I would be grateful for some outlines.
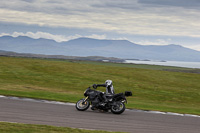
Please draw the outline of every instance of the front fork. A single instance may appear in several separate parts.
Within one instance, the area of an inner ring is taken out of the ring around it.
[[[88,104],[86,102],[88,98],[88,96],[87,96],[82,103],[83,104]]]

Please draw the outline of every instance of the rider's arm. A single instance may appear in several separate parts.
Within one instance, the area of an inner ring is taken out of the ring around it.
[[[106,87],[108,85],[104,84],[97,84],[97,87]]]
[[[99,87],[106,87],[106,84],[93,84],[93,88],[97,89],[95,88]]]

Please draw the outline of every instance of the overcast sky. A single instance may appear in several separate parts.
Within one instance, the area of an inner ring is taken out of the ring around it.
[[[87,37],[101,39],[125,39],[138,44],[147,45],[158,45],[177,44],[200,51],[200,0],[0,0],[0,36],[7,35],[17,36],[24,35],[35,38],[44,38],[53,39],[59,42],[77,38],[80,37]]]

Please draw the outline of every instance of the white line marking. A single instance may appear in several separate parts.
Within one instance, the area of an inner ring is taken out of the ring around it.
[[[184,116],[184,114],[174,113],[170,112],[166,112],[167,115],[173,115],[180,116]]]
[[[19,122],[15,122],[5,121],[0,121],[1,122],[12,123],[17,123]]]
[[[16,97],[6,96],[0,95],[0,98],[9,99],[20,100],[24,101],[37,102],[43,103],[54,104],[67,105],[71,106],[75,106],[75,103],[70,103],[64,102],[54,101],[42,100],[38,99],[24,98]],[[139,112],[143,112],[157,114],[172,115],[180,116],[193,117],[200,118],[200,117],[199,115],[187,114],[183,114],[168,112],[152,111],[141,110],[133,109],[125,109],[128,111]]]

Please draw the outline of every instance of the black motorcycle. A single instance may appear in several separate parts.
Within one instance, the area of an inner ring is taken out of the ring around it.
[[[105,103],[102,97],[102,95],[105,95],[100,91],[96,91],[98,90],[91,89],[91,87],[90,87],[85,90],[84,95],[87,98],[84,98],[80,100],[76,103],[76,109],[80,111],[84,111],[88,109],[90,107],[90,103],[92,106],[91,110],[98,110],[106,112],[110,110],[111,110],[112,113],[116,114],[120,114],[124,112],[125,110],[125,101],[127,104],[126,96],[132,96],[132,92],[130,91],[125,91],[125,93],[121,93],[110,95],[106,95],[106,97],[108,100],[109,101]]]

